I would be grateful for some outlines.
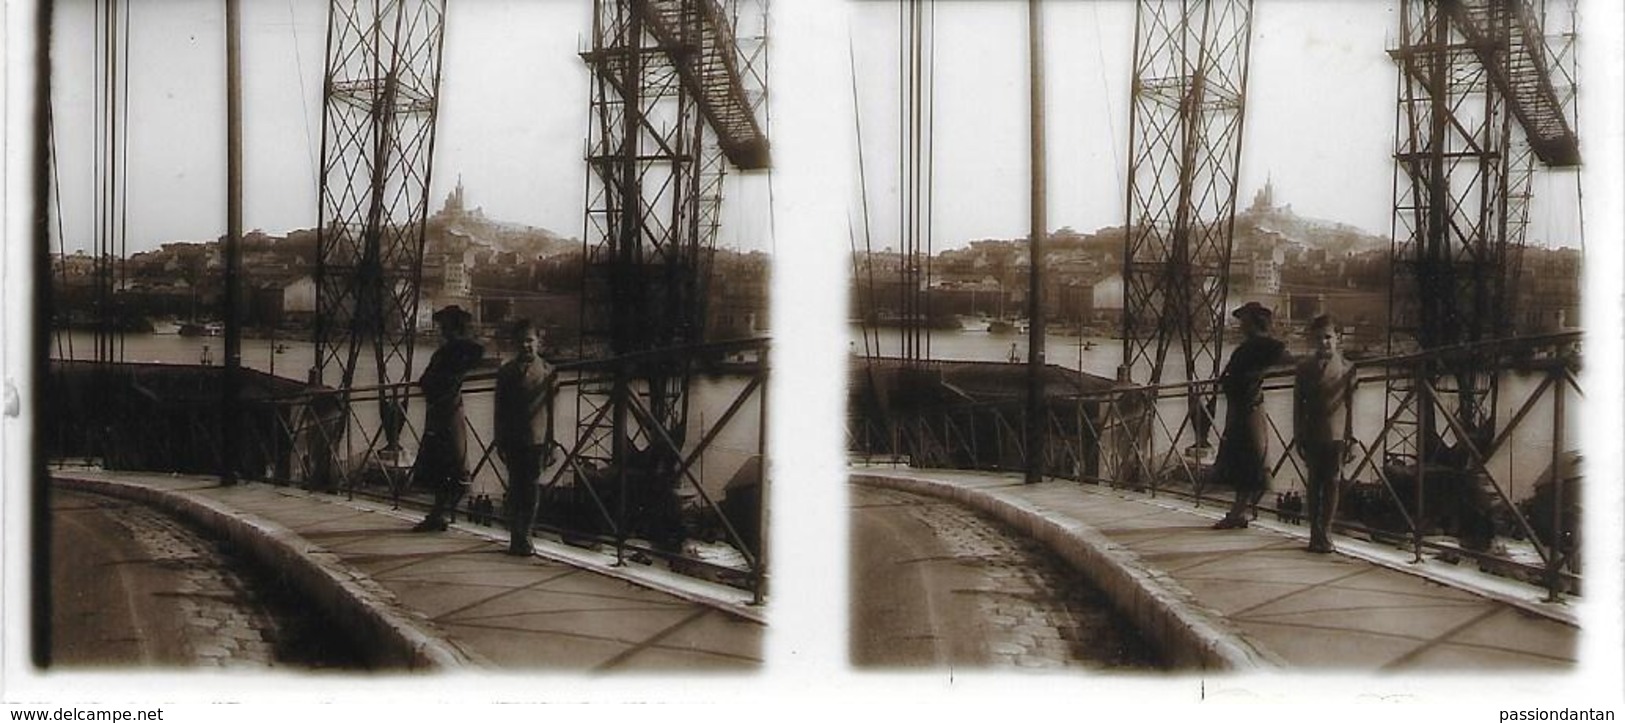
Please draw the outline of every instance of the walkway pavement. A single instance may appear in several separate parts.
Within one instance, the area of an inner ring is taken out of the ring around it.
[[[378,666],[420,668],[504,668],[537,667],[584,671],[756,669],[762,659],[763,616],[746,593],[633,563],[616,568],[612,555],[538,540],[535,558],[505,556],[505,530],[457,523],[448,532],[425,534],[407,531],[422,513],[390,509],[388,504],[256,483],[221,488],[214,478],[89,470],[56,470],[52,476],[59,487],[102,493],[152,503],[225,537],[275,569],[309,595],[315,610],[356,631]]]
[[[1306,552],[1307,528],[1261,519],[1245,530],[1209,530],[1224,510],[1219,504],[1196,508],[1188,501],[1061,481],[1024,486],[1020,475],[878,467],[852,467],[853,483],[908,490],[953,499],[987,513],[1044,542],[1102,586],[1124,612],[1181,667],[1248,669],[1290,668],[1404,671],[1568,669],[1576,664],[1579,630],[1573,606],[1542,602],[1543,590],[1430,559],[1410,564],[1411,553],[1344,537],[1334,538],[1340,554],[1318,555]]]

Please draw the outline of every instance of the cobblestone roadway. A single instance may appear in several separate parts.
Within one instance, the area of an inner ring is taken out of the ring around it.
[[[1146,645],[1112,612],[1103,596],[1043,548],[962,507],[943,501],[895,491],[851,486],[853,512],[853,659],[858,665],[911,665],[950,664],[1026,668],[1148,668],[1154,665]],[[929,618],[931,630],[913,629]],[[907,567],[936,569],[907,571]]]
[[[275,664],[278,625],[248,582],[235,570],[241,563],[170,518],[142,505],[95,495],[54,490],[52,499],[53,663],[65,665],[145,664],[233,668],[262,668]]]

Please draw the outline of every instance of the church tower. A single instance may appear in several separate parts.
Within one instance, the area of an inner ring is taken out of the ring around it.
[[[464,187],[460,172],[455,189],[447,197],[441,215],[451,218],[458,218],[464,215],[465,210],[464,199]]]
[[[1266,185],[1256,193],[1251,206],[1248,211],[1258,213],[1266,212],[1274,208],[1272,178],[1267,176]]]

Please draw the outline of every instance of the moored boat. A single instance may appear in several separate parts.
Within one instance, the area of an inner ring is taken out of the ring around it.
[[[985,332],[989,331],[993,320],[986,316],[982,315],[958,315],[957,318],[961,330],[969,332]]]

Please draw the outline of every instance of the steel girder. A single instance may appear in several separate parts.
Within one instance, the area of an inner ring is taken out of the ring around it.
[[[591,71],[591,116],[587,147],[588,168],[581,351],[584,357],[624,356],[703,343],[705,303],[711,258],[720,221],[723,182],[728,166],[749,170],[767,167],[767,141],[763,127],[766,2],[730,4],[726,9],[714,0],[595,0],[592,48],[582,54]],[[585,380],[577,398],[583,454],[607,464],[628,462],[634,451],[653,449],[656,437],[686,440],[688,383],[692,358],[654,353],[625,378]],[[647,429],[623,412],[600,413],[606,406],[623,403],[629,394],[641,400],[660,430]],[[740,37],[742,13],[762,30]]]
[[[325,83],[316,280],[317,294],[315,336],[317,378],[351,389],[363,364],[371,367],[381,385],[410,378],[411,372],[437,111],[445,8],[445,0],[333,0],[330,5]]]
[[[1141,383],[1168,382],[1170,355],[1179,360],[1178,379],[1191,380],[1218,375],[1221,356],[1250,49],[1252,0],[1141,0],[1137,7],[1130,131],[1124,274],[1124,355],[1120,378]],[[1213,402],[1211,391],[1188,402],[1197,444],[1205,444]]]
[[[1185,378],[1210,376],[1218,373],[1245,100],[1252,2],[1245,0],[1140,0],[1137,13],[1130,137],[1125,262],[1124,363],[1138,381],[1161,382],[1170,350],[1182,352]]]
[[[1401,4],[1399,44],[1391,53],[1398,67],[1393,234],[1394,278],[1390,308],[1390,352],[1435,349],[1513,335],[1515,289],[1521,264],[1534,160],[1559,166],[1578,162],[1577,140],[1573,135],[1571,77],[1556,71],[1566,61],[1548,52],[1530,8],[1521,0],[1407,0]],[[1497,370],[1468,356],[1442,360],[1414,378],[1394,378],[1388,383],[1390,412],[1413,400],[1387,445],[1389,455],[1402,459],[1433,459],[1466,441],[1482,445],[1496,434]],[[1414,401],[1423,381],[1443,398],[1439,406]],[[1445,426],[1436,417],[1442,407],[1458,424]],[[1469,439],[1459,441],[1452,429],[1460,429]]]

